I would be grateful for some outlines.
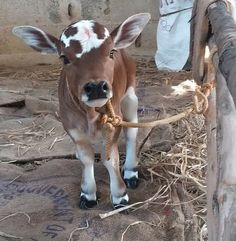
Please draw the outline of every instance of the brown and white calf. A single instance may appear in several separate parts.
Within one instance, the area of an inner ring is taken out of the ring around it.
[[[135,91],[136,80],[135,75],[135,63],[126,53],[123,49],[127,47],[134,42],[150,19],[150,14],[146,13],[140,13],[130,17],[110,33],[104,26],[92,20],[83,20],[69,25],[62,33],[59,39],[37,28],[30,26],[18,26],[13,29],[13,33],[34,49],[44,54],[50,54],[57,53],[64,63],[59,84],[59,93],[60,115],[64,127],[76,145],[76,152],[77,158],[83,163],[83,174],[81,188],[80,202],[79,206],[83,209],[90,208],[97,204],[96,185],[94,175],[94,153],[93,144],[100,144],[103,163],[109,172],[112,201],[114,206],[126,205],[129,199],[126,190],[126,185],[130,188],[135,188],[138,184],[138,174],[137,167],[138,163],[136,155],[136,143],[137,129],[125,129],[126,143],[126,158],[123,169],[123,180],[121,176],[119,166],[118,139],[121,129],[117,127],[113,134],[113,137],[110,156],[110,160],[105,160],[104,145],[104,138],[100,121],[100,115],[94,108],[104,106],[110,97],[116,114],[123,116],[123,120],[138,122],[137,115],[138,101]]]

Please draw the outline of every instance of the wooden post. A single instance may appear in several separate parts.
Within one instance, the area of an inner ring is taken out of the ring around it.
[[[216,1],[208,0],[198,0],[193,12],[194,22],[192,31],[193,41],[192,45],[193,61],[193,72],[199,84],[206,79],[206,70],[209,72],[204,66],[204,71],[199,67],[203,66],[203,52],[208,40],[205,38],[211,34],[206,31],[209,27],[210,22],[213,34],[213,38],[219,53],[215,55],[213,59],[215,70],[216,91],[212,93],[209,99],[209,109],[207,115],[208,153],[208,167],[207,190],[207,213],[208,241],[236,241],[236,110],[235,106],[236,100],[236,25],[232,17],[228,12],[230,5],[226,0],[220,0]],[[204,20],[208,18],[209,22]],[[207,24],[207,26],[202,25]]]
[[[236,111],[235,107],[236,93],[236,25],[227,10],[226,4],[222,1],[219,1],[210,5],[208,9],[208,15],[212,28],[219,56],[214,59],[214,63],[216,71],[216,116],[214,116],[214,110],[209,110],[208,117],[208,184],[207,182],[208,190],[208,215],[207,219],[208,225],[208,237],[209,241],[231,241],[236,240]],[[215,108],[212,104],[210,108]]]

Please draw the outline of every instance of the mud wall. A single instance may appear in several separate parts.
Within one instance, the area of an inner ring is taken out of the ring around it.
[[[153,56],[156,48],[156,29],[158,18],[158,0],[72,0],[14,0],[8,1],[0,0],[0,65],[29,65],[41,63],[51,63],[58,61],[56,56],[44,56],[35,52],[25,45],[11,33],[12,27],[18,25],[31,25],[36,26],[56,36],[59,36],[62,30],[69,24],[80,19],[93,19],[98,21],[107,26],[110,30],[126,18],[132,14],[140,12],[150,12],[152,16],[152,19],[141,36],[141,38],[136,44],[129,48],[130,52],[135,55],[149,56]]]

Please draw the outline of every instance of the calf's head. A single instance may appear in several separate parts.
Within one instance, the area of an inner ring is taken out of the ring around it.
[[[44,54],[58,54],[64,65],[63,70],[64,75],[71,89],[71,92],[81,101],[91,107],[102,107],[112,95],[112,87],[114,66],[113,51],[118,49],[122,49],[127,47],[134,42],[145,26],[150,18],[150,14],[146,13],[141,13],[132,16],[127,19],[110,33],[104,26],[92,20],[83,20],[69,25],[62,33],[59,39],[35,27],[29,26],[18,26],[13,29],[13,33],[25,41],[25,43],[34,49]]]

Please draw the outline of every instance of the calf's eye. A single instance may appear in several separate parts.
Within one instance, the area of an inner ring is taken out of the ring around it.
[[[114,57],[114,53],[118,52],[116,51],[118,50],[112,49],[110,52],[110,58],[113,59]]]
[[[62,55],[61,54],[60,59],[64,62],[62,63],[66,65],[70,63],[69,59],[64,55]]]

